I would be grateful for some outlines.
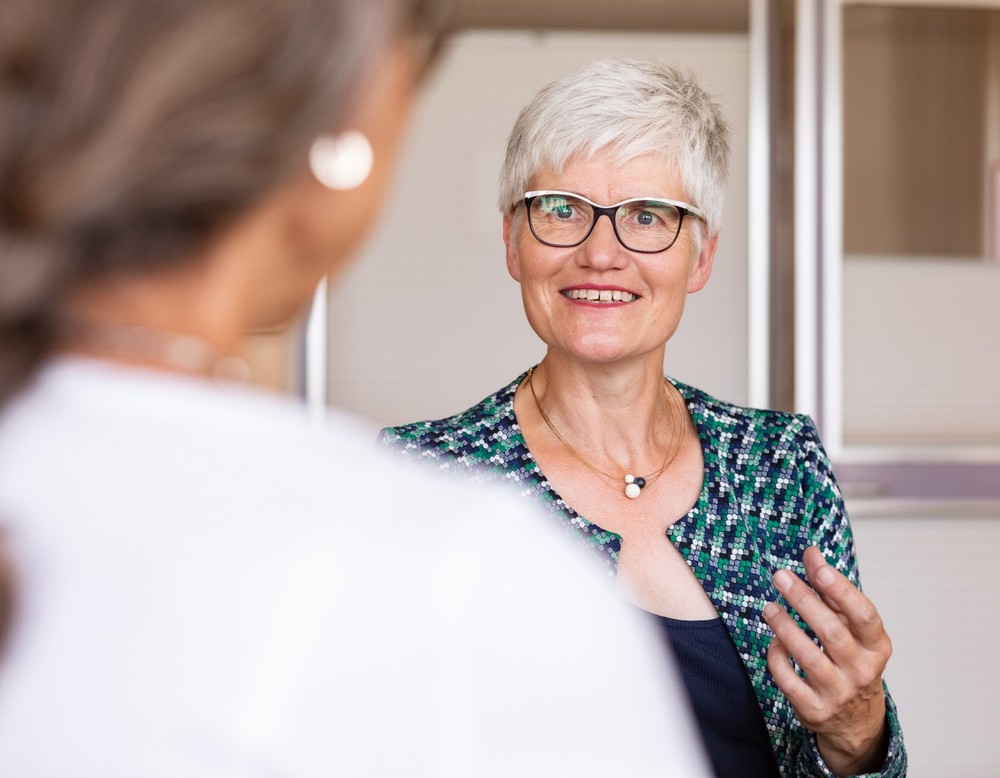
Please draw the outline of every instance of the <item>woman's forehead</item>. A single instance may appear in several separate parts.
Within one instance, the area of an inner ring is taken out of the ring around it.
[[[576,193],[600,204],[611,204],[635,197],[652,196],[683,200],[686,195],[675,164],[665,155],[658,153],[646,153],[623,160],[611,150],[602,150],[592,155],[571,157],[560,169],[553,166],[542,166],[530,180],[530,189],[552,189]]]

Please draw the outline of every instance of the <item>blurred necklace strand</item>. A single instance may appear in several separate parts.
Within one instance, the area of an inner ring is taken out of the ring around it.
[[[538,398],[532,382],[532,377],[535,367],[531,367],[527,373],[526,381],[535,404],[542,418],[548,427],[563,446],[578,460],[590,470],[617,483],[625,482],[624,495],[632,500],[639,497],[643,488],[657,479],[672,462],[676,455],[678,449],[675,445],[677,426],[671,413],[671,432],[670,445],[659,469],[653,473],[644,477],[627,473],[623,478],[606,473],[589,462],[570,445],[558,431],[545,412]],[[672,402],[666,380],[664,380],[664,391],[668,399],[668,403]]]
[[[62,344],[129,361],[151,362],[178,372],[203,375],[219,381],[242,382],[248,380],[250,372],[247,362],[237,355],[223,354],[213,345],[203,338],[140,325],[112,324],[80,319],[62,319],[57,326],[57,337]]]

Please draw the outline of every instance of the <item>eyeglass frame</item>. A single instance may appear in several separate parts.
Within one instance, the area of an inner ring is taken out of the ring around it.
[[[583,244],[593,232],[598,220],[602,215],[608,217],[617,240],[626,250],[638,253],[651,254],[661,253],[670,249],[676,242],[683,226],[685,217],[689,214],[706,222],[705,213],[695,206],[684,202],[660,197],[641,197],[629,198],[613,205],[602,206],[579,194],[560,190],[532,190],[524,193],[523,202],[525,206],[528,224],[533,237],[544,245],[557,248],[572,248]],[[653,250],[635,249],[626,245],[619,233],[615,216],[619,208],[632,202],[648,202],[663,203],[677,208],[680,213],[677,231],[669,244],[665,248]],[[531,203],[536,197],[558,195],[576,198],[590,205],[595,216],[589,228],[580,240],[571,244],[554,244],[539,237],[534,228],[531,217]]]

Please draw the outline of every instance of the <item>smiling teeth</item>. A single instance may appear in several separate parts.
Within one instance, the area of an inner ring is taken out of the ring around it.
[[[570,299],[579,300],[584,300],[592,302],[632,302],[637,296],[631,293],[618,290],[575,289],[569,290],[563,293]]]

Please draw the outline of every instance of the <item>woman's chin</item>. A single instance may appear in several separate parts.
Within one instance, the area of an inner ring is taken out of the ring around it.
[[[634,344],[628,344],[617,341],[590,341],[583,343],[578,343],[559,349],[572,359],[582,364],[605,365],[655,358],[662,362],[663,356],[663,346],[651,349],[647,347],[638,347]]]

